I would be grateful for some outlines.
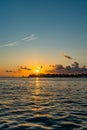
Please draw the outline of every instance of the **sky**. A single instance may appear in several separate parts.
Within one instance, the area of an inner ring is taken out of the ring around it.
[[[22,68],[30,68],[28,69],[34,68],[33,70],[39,66],[59,65],[68,66],[72,65],[75,62],[79,63],[80,66],[87,66],[87,57],[86,59],[87,53],[87,0],[0,0],[0,76],[13,75],[19,75],[16,73],[19,69],[25,70]],[[20,74],[18,74],[21,75],[21,71]],[[25,72],[28,73],[30,72]]]

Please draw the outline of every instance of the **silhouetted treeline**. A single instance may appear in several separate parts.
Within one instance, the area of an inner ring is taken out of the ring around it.
[[[42,74],[34,75],[36,74],[32,74],[27,77],[35,77],[48,78],[53,78],[58,77],[71,78],[75,77],[78,78],[87,77],[87,74]]]

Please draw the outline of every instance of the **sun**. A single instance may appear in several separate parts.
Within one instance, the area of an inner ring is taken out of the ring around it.
[[[37,69],[35,71],[37,75],[40,71],[41,70]]]

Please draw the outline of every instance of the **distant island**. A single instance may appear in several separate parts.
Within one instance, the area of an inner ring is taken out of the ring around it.
[[[85,74],[37,74],[39,75],[33,74],[31,74],[27,77],[29,78],[33,78],[37,77],[42,78],[58,78],[56,77],[63,78],[75,78],[73,77],[78,78],[87,78],[87,73]]]
[[[77,73],[73,74],[74,73],[68,74],[51,74],[47,73],[49,74],[31,74],[27,76],[20,76],[22,77],[13,76],[15,77],[11,76],[0,76],[0,78],[38,78],[36,77],[41,78],[87,78],[87,73],[81,73],[77,74],[79,73],[75,74]]]

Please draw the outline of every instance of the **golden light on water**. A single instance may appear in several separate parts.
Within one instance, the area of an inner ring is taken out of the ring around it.
[[[32,96],[34,104],[35,104],[32,108],[33,111],[36,112],[42,109],[39,103],[41,100],[41,96],[40,98],[41,91],[39,78],[36,78],[35,83],[34,95]],[[37,106],[38,106],[38,107],[37,108]]]

